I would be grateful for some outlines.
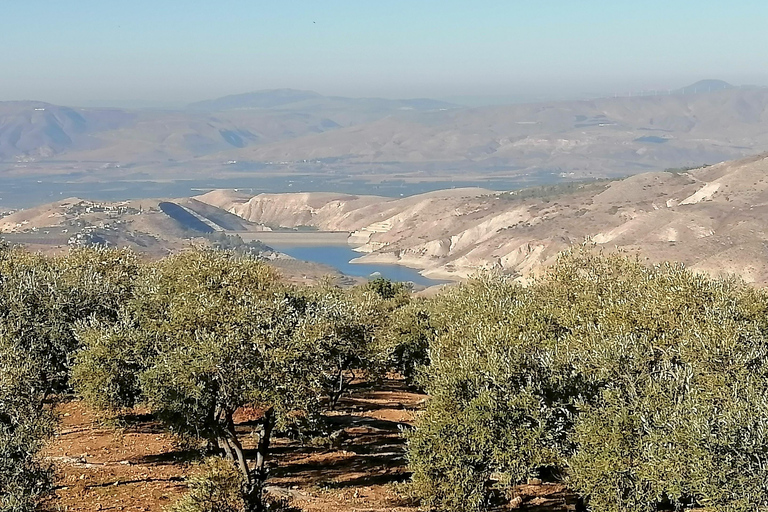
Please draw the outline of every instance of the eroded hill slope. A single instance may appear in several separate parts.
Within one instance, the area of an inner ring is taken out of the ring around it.
[[[350,241],[359,245],[363,261],[400,263],[424,270],[425,275],[463,277],[482,269],[498,269],[527,276],[553,261],[559,251],[589,238],[599,246],[637,251],[644,259],[681,261],[693,268],[715,273],[736,273],[753,283],[768,284],[768,253],[765,249],[768,224],[768,154],[680,173],[662,172],[640,174],[619,181],[549,187],[509,193],[498,193],[480,189],[457,189],[399,199],[331,194],[277,194],[257,196],[247,200],[217,192],[207,196],[220,198],[216,205],[255,223],[289,227],[309,225],[326,230],[352,231]],[[207,195],[196,198],[206,203]]]

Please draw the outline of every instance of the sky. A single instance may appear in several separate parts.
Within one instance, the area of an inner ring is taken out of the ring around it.
[[[307,89],[330,95],[356,96],[457,98],[570,97],[674,88],[705,78],[723,79],[732,83],[768,85],[767,33],[768,3],[764,0],[603,0],[473,0],[205,0],[0,0],[0,100],[34,99],[69,105],[169,106],[226,95],[271,88]]]

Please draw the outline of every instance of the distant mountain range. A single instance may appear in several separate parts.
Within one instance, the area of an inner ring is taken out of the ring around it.
[[[308,91],[289,89],[274,89],[229,96],[190,104],[188,108],[193,110],[216,111],[239,109],[286,109],[303,111],[327,109],[351,109],[373,111],[419,110],[432,110],[454,108],[458,105],[431,99],[416,99],[394,100],[378,98],[350,98],[331,96],[324,96],[312,91]]]
[[[39,102],[0,102],[0,163],[25,163],[29,167],[61,166],[65,162],[99,162],[141,169],[144,178],[163,177],[169,167],[210,174],[228,163],[282,166],[273,172],[291,172],[300,166],[303,174],[344,173],[397,173],[406,168],[440,173],[448,169],[460,175],[548,175],[572,177],[625,175],[650,170],[717,162],[768,150],[768,88],[737,88],[719,80],[704,80],[666,95],[463,108],[449,103],[427,99],[344,98],[291,89],[260,91],[195,103],[182,110],[136,110],[63,107]]]
[[[406,111],[424,111],[454,108],[453,104],[427,99],[394,100],[371,98],[326,97],[314,92],[284,89],[255,92],[196,103],[183,110],[136,110],[63,107],[42,102],[0,102],[0,161],[41,161],[52,157],[77,160],[112,161],[127,163],[159,162],[188,159],[236,148],[298,138],[302,136],[369,122]]]
[[[702,80],[690,85],[673,91],[673,94],[695,94],[709,92],[714,92],[723,90],[734,89],[734,86],[724,81],[715,79],[708,79],[706,80]]]
[[[768,89],[725,89],[700,94],[653,96],[441,110],[394,115],[374,121],[284,141],[250,146],[203,158],[209,160],[267,161],[334,160],[356,165],[393,162],[420,164],[460,165],[469,170],[518,169],[521,173],[552,172],[583,176],[632,174],[643,171],[718,162],[768,150]]]

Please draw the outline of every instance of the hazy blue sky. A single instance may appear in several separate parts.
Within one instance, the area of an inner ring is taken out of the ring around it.
[[[33,99],[69,104],[128,103],[178,103],[259,89],[289,87],[340,95],[401,97],[430,96],[549,94],[617,91],[677,87],[702,78],[720,78],[736,83],[768,83],[768,29],[768,3],[764,0],[602,0],[457,1],[453,0],[206,0],[0,0],[0,100]]]

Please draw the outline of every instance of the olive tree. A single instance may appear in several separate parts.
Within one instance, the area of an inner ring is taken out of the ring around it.
[[[53,490],[53,468],[40,457],[40,451],[53,433],[54,417],[44,405],[45,386],[39,380],[39,371],[35,366],[35,362],[16,350],[8,338],[9,332],[0,327],[0,512],[24,512],[36,510],[41,501]]]
[[[109,249],[76,249],[63,256],[50,258],[20,250],[4,248],[0,252],[0,317],[17,351],[35,361],[40,379],[51,392],[66,389],[73,357],[78,345],[74,333],[75,323],[91,318],[107,320],[114,320],[121,303],[131,296],[133,283],[140,267],[137,257],[128,251]]]
[[[409,454],[416,490],[430,506],[444,510],[482,510],[508,497],[514,485],[532,476],[554,475],[584,497],[590,509],[610,512],[655,510],[660,506],[700,505],[733,512],[768,507],[768,439],[765,428],[768,391],[768,296],[733,280],[704,278],[676,265],[645,266],[621,255],[604,256],[588,251],[577,250],[564,254],[547,275],[524,288],[500,278],[487,277],[466,284],[441,297],[439,328],[430,346],[425,382],[431,398],[415,432],[409,435]]]
[[[565,421],[572,406],[562,399],[566,392],[562,387],[568,384],[558,380],[551,361],[545,354],[559,331],[552,323],[550,313],[516,284],[500,279],[476,280],[453,290],[439,299],[440,322],[445,324],[429,347],[430,364],[424,370],[423,382],[430,397],[425,413],[419,419],[416,430],[409,435],[409,458],[415,489],[427,505],[446,510],[480,510],[490,505],[496,489],[502,489],[536,475],[540,467],[562,464],[561,446],[566,442]]]
[[[189,491],[170,508],[171,512],[244,512],[247,508],[247,504],[243,498],[242,490],[244,483],[243,475],[231,461],[216,457],[209,457],[204,461],[199,472],[190,478],[188,483]]]
[[[294,354],[286,340],[297,322],[297,312],[303,305],[278,289],[274,271],[259,262],[211,252],[191,252],[164,259],[150,272],[119,322],[86,325],[79,334],[84,346],[74,371],[77,389],[96,406],[120,408],[143,401],[176,434],[202,438],[219,447],[238,465],[246,484],[245,494],[257,503],[261,484],[266,475],[265,463],[271,432],[281,414],[301,407],[313,398],[296,385],[290,367]],[[256,465],[249,465],[234,423],[234,413],[246,404],[261,409],[261,430]]]
[[[273,430],[316,426],[322,406],[333,402],[348,382],[348,372],[365,360],[369,332],[360,321],[358,301],[348,300],[342,291],[323,287],[306,291],[282,284],[272,268],[255,260],[219,252],[195,251],[165,258],[147,272],[116,322],[97,321],[82,325],[78,335],[83,346],[74,369],[74,382],[79,393],[99,408],[120,409],[144,402],[173,433],[205,439],[236,463],[243,476],[245,500],[253,507],[260,506],[260,493],[267,475],[266,465]],[[254,460],[249,460],[234,419],[238,410],[246,407],[251,411],[251,432],[258,436]]]
[[[384,343],[383,349],[386,353],[389,367],[404,377],[407,384],[413,386],[417,385],[421,371],[429,362],[429,347],[431,342],[437,334],[438,328],[434,319],[432,308],[434,301],[417,299],[391,312],[383,333]]]
[[[316,386],[327,396],[329,408],[334,408],[355,379],[377,380],[386,368],[385,353],[382,349],[380,339],[383,326],[387,321],[391,307],[388,300],[366,285],[349,291],[326,285],[295,290],[305,299],[305,310],[295,337],[302,342],[307,365],[316,369],[312,376],[317,379]]]

